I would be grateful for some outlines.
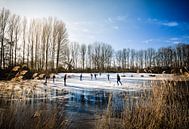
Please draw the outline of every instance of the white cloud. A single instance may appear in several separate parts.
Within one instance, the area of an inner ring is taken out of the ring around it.
[[[175,21],[163,21],[153,18],[155,19],[149,18],[148,17],[147,22],[150,23],[160,25],[161,25],[169,27],[175,27],[179,25],[179,23]]]
[[[176,37],[168,38],[165,40],[164,41],[168,43],[174,44],[183,43],[188,43],[189,41],[189,36],[185,35]]]
[[[128,16],[116,16],[114,17],[108,17],[105,21],[107,22],[105,23],[110,23],[121,22],[125,22]]]
[[[159,21],[158,20],[154,18],[155,19],[149,18],[148,17],[147,22],[154,23],[159,23]]]
[[[170,40],[175,41],[175,40],[179,40],[179,38],[175,37],[171,38],[170,39]]]
[[[153,39],[150,39],[143,41],[143,43],[148,44],[153,41]]]
[[[174,41],[173,44],[179,44],[181,42],[177,41]]]
[[[180,25],[176,22],[165,22],[163,23],[162,24],[162,25],[172,27],[174,27]]]

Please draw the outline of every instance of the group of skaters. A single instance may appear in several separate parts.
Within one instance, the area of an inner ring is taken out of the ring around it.
[[[120,85],[118,84],[122,85],[121,78],[119,74],[117,74],[117,85]],[[98,74],[94,73],[94,76],[92,72],[90,75],[91,76],[91,80],[93,80],[93,75],[95,79],[96,81],[97,79],[97,75]],[[68,77],[67,78],[67,74],[65,74],[64,77],[64,86],[66,86],[66,81]],[[82,72],[79,77],[80,77],[80,81],[84,80],[83,79],[83,77]],[[110,81],[110,75],[108,72],[107,77],[108,81]],[[53,76],[53,81],[54,83],[55,76]],[[100,75],[101,77],[101,72]]]
[[[95,80],[97,80],[97,74],[95,72],[94,75]],[[93,78],[93,73],[89,74],[91,75],[91,81]],[[101,77],[101,72],[100,75]]]
[[[91,75],[91,80],[93,80],[93,75],[96,81],[97,79],[97,74],[95,72],[94,76],[91,72],[90,77]],[[83,77],[82,72],[80,75],[80,81],[82,81]]]

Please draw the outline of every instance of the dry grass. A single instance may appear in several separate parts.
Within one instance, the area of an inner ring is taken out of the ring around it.
[[[31,96],[33,95],[36,90],[36,88],[44,88],[41,86],[43,86],[42,82],[29,80],[27,81],[16,82],[12,81],[6,82],[1,82],[0,87],[0,95],[4,97],[1,98],[6,98],[1,100],[0,101],[0,105],[4,108],[0,108],[0,129],[57,129],[68,128],[69,124],[69,121],[65,118],[65,114],[63,108],[64,107],[60,107],[54,106],[49,103],[43,102],[45,103],[40,103],[34,102],[35,97],[33,101]],[[45,89],[42,90],[45,91],[40,94],[42,95],[46,95],[45,90]],[[32,99],[25,99],[27,98],[31,98]],[[32,104],[34,103],[38,103],[36,104]]]
[[[110,102],[107,111],[97,123],[96,129],[188,129],[189,127],[189,83],[186,81],[163,81],[161,82],[154,84],[153,83],[153,88],[151,94],[142,95],[136,105],[131,109],[127,107],[126,106],[120,118],[116,118],[113,116],[113,112],[111,110],[111,101],[108,102]]]
[[[0,110],[0,129],[63,129],[63,128],[65,129],[69,127],[69,121],[65,119],[64,112],[62,112],[62,109],[54,108],[50,110],[48,110],[48,107],[44,106],[39,107],[35,108],[30,108],[29,106],[25,106],[23,102],[22,103],[16,102],[17,104],[6,109],[2,110]]]

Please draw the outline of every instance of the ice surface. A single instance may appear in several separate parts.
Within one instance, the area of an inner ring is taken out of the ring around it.
[[[155,81],[161,80],[172,79],[173,75],[171,74],[152,74],[156,76],[154,77],[150,77],[151,74],[141,73],[140,74],[134,73],[118,73],[121,77],[121,81],[123,85],[118,85],[116,80],[117,74],[115,73],[110,73],[110,80],[109,82],[107,77],[108,73],[101,73],[101,75],[97,73],[97,79],[94,78],[94,74],[92,80],[90,73],[82,73],[82,77],[82,81],[80,81],[80,75],[81,73],[60,73],[56,75],[55,82],[53,82],[52,78],[47,80],[47,84],[44,84],[45,80],[26,80],[19,82],[12,81],[4,82],[0,82],[0,96],[3,97],[8,97],[12,99],[16,98],[17,99],[25,99],[36,98],[41,99],[46,98],[46,97],[51,99],[63,96],[61,95],[57,95],[56,91],[61,91],[61,92],[65,91],[78,90],[82,91],[83,90],[98,91],[102,90],[119,91],[137,91],[141,90],[150,89],[152,88],[152,83]],[[68,76],[66,86],[64,86],[64,78],[63,78],[65,74],[69,75]]]
[[[173,74],[153,74],[156,77],[151,77],[148,75],[152,75],[152,74],[142,73],[139,74],[135,73],[119,73],[119,74],[121,77],[121,81],[123,85],[117,85],[117,79],[116,81],[117,74],[115,73],[110,73],[110,81],[108,81],[107,77],[108,73],[101,73],[101,76],[98,72],[97,75],[97,79],[94,78],[94,72],[93,75],[93,79],[91,79],[91,77],[90,73],[82,73],[82,77],[82,81],[80,81],[80,75],[81,73],[60,73],[56,75],[56,80],[55,85],[58,81],[58,83],[62,83],[62,87],[63,85],[63,78],[65,74],[69,75],[68,76],[67,82],[67,86],[64,87],[67,88],[90,88],[98,89],[117,90],[138,90],[148,88],[151,86],[149,82],[160,80],[172,79]]]

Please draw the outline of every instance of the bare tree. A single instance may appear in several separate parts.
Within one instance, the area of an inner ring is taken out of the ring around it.
[[[80,49],[79,43],[75,42],[71,42],[70,47],[70,51],[71,57],[73,61],[73,64],[74,68],[78,68],[79,52],[79,48]]]
[[[26,42],[26,34],[27,20],[25,16],[22,22],[22,27],[23,41],[23,50],[22,54],[23,52],[22,57],[22,62],[24,65],[25,61],[25,56]]]
[[[29,67],[29,63],[31,62],[29,62],[30,52],[30,38],[28,37],[27,50],[27,67]]]
[[[41,39],[41,56],[42,54],[41,59],[41,64],[40,62],[41,66],[40,64],[40,69],[44,69],[45,61],[45,55],[46,41],[46,37],[45,39],[46,32],[44,31],[46,31],[43,23],[40,25],[42,26]]]
[[[14,49],[14,65],[18,64],[17,63],[17,56],[18,42],[19,38],[20,26],[20,16],[16,16],[15,21],[15,31],[13,32],[15,32],[14,36],[15,34],[15,38]]]
[[[121,64],[122,60],[122,51],[120,50],[119,49],[116,53],[116,60],[118,67],[122,68],[122,62]]]
[[[46,20],[45,28],[46,36],[46,60],[45,67],[46,65],[45,69],[47,72],[48,66],[48,62],[49,48],[49,44],[50,40],[49,42],[50,38],[50,37],[52,29],[51,26],[52,28],[52,18],[49,18],[47,22]]]
[[[66,28],[64,22],[60,21],[58,23],[58,28],[57,43],[57,47],[56,51],[57,49],[56,62],[56,68],[59,68],[59,63],[62,56],[62,59],[66,58],[65,57],[66,49],[64,48],[67,48],[68,42],[68,36]]]
[[[134,67],[135,58],[135,54],[136,54],[134,49],[131,49],[130,56],[130,68],[133,69]]]
[[[85,60],[86,56],[85,58],[86,54],[86,45],[84,44],[82,44],[80,48],[81,57],[82,63],[82,67],[84,70],[85,66]]]
[[[55,52],[57,43],[58,29],[58,24],[59,24],[56,18],[54,18],[53,23],[53,30],[52,34],[53,32],[52,37],[52,51],[51,56],[52,54],[51,61],[51,69],[55,69]]]
[[[4,49],[4,46],[5,32],[8,25],[8,22],[10,14],[9,10],[7,10],[3,8],[0,12],[0,33],[1,47],[0,63],[0,68],[4,68],[5,66]]]
[[[144,68],[144,62],[143,64],[144,58],[144,52],[145,51],[142,50],[138,51],[138,55],[139,61],[138,59],[139,63],[139,67],[140,69]]]
[[[101,44],[97,42],[95,42],[92,46],[92,59],[93,65],[95,69],[100,70],[100,63],[101,65],[100,61],[101,63],[100,58],[101,48]]]
[[[155,50],[152,48],[148,48],[147,50],[147,54],[148,60],[147,58],[148,62],[148,67],[151,67],[154,62],[153,58],[154,60]]]
[[[122,51],[122,66],[125,70],[126,69],[127,57],[127,50],[124,48]]]
[[[105,70],[105,68],[108,69],[106,68],[111,66],[111,61],[113,50],[111,46],[111,45],[103,43],[102,42],[101,51],[101,57],[100,55],[101,59],[101,70]]]
[[[28,46],[29,48],[29,43],[31,47],[31,50],[28,48],[29,49],[31,53],[30,56],[31,54],[30,65],[32,70],[34,67],[34,33],[35,21],[34,18],[30,24],[29,32],[28,41]]]
[[[90,66],[86,66],[86,67],[91,69],[92,67],[92,46],[93,45],[89,44],[87,50],[87,60],[89,61],[87,61],[89,65]]]
[[[9,45],[10,45],[9,50],[9,66],[13,66],[13,53],[14,39],[14,35],[15,25],[15,21],[16,15],[14,14],[12,15],[11,15],[9,19],[9,23],[8,36],[10,40]]]
[[[35,49],[35,57],[34,66],[37,71],[40,67],[39,62],[40,56],[39,58],[40,53],[39,49],[40,47],[40,43],[41,29],[41,21],[36,19],[35,22],[34,31],[34,35]]]

